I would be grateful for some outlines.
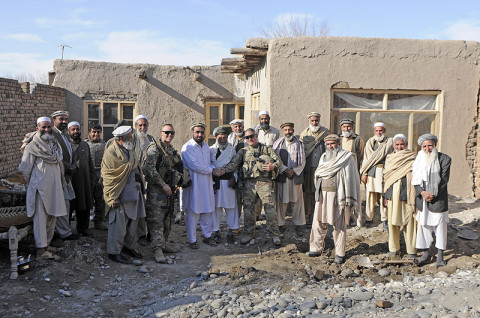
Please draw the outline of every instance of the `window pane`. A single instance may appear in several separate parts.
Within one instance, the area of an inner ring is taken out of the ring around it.
[[[112,131],[113,133],[113,127],[103,127],[103,137],[105,141],[106,139],[106,141],[112,138],[113,136]]]
[[[127,123],[133,128],[134,126],[133,119],[132,121],[128,120],[127,119]]]
[[[219,119],[219,106],[210,106],[210,119]]]
[[[215,121],[211,120],[210,123],[210,130],[209,134],[211,135],[213,134],[213,130],[219,126],[219,121],[217,120]]]
[[[333,108],[348,108],[371,109],[383,109],[383,102],[384,94],[364,93],[334,93],[334,101]]]
[[[386,134],[388,137],[392,137],[397,134],[401,133],[408,137],[409,114],[403,114],[381,113],[361,113],[360,116],[361,120],[360,125],[360,135],[366,140],[373,136],[373,124],[377,122],[384,122],[386,129]]]
[[[223,123],[226,124],[230,123],[234,118],[235,120],[236,112],[236,104],[223,104]]]
[[[103,123],[106,124],[115,124],[119,121],[118,118],[118,103],[104,103],[103,112]]]
[[[123,105],[123,115],[122,119],[127,119],[125,120],[132,119],[133,119],[133,110],[134,106],[132,105]]]
[[[399,94],[388,94],[388,109],[393,109],[416,110],[436,110],[436,95],[421,95]]]
[[[356,112],[339,112],[341,113],[335,112],[334,115],[335,116],[334,121],[334,126],[332,131],[335,133],[340,135],[341,133],[340,121],[343,119],[351,119],[356,125]],[[355,132],[356,130],[355,125],[353,131]]]
[[[97,119],[99,118],[99,105],[97,104],[88,104],[88,118]]]
[[[246,108],[242,105],[243,106],[239,106],[239,119],[244,119],[244,109]]]
[[[417,141],[419,137],[423,134],[429,133],[434,134],[438,133],[433,129],[433,124],[436,118],[436,115],[430,114],[414,114],[413,125],[413,137],[412,142],[411,149],[415,151],[420,150]]]

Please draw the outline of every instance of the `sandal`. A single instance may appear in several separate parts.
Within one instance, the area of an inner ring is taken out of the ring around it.
[[[203,243],[207,244],[211,246],[217,246],[217,242],[211,237],[207,238],[205,238],[203,239]]]
[[[192,243],[189,243],[189,247],[193,249],[198,249],[199,247],[198,243],[196,241]]]

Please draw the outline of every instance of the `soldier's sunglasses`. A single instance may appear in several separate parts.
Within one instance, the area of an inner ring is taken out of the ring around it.
[[[244,136],[246,137],[244,138],[248,140],[249,139],[253,139],[255,136],[255,134],[251,134],[253,135]]]
[[[175,135],[175,131],[161,131],[167,135],[170,135],[171,133],[172,136]]]

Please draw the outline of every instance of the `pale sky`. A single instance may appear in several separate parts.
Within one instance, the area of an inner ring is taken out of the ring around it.
[[[53,68],[53,60],[61,57],[60,45],[65,44],[72,48],[65,48],[64,58],[125,63],[148,63],[164,65],[219,65],[222,58],[231,57],[229,50],[233,47],[243,47],[246,39],[258,36],[258,26],[292,15],[306,16],[317,21],[328,21],[331,36],[346,36],[425,39],[471,40],[480,41],[480,6],[478,1],[384,1],[325,1],[321,0],[273,1],[252,0],[235,1],[193,0],[160,1],[142,0],[133,1],[53,0],[40,1],[25,0],[21,1],[2,1],[0,29],[0,77],[9,77],[23,73],[45,74]]]

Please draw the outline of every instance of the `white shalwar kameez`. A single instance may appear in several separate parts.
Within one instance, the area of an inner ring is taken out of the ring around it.
[[[430,212],[428,208],[425,200],[423,200],[423,210],[418,212],[416,218],[418,225],[417,229],[416,246],[417,249],[429,249],[433,241],[432,231],[435,235],[436,239],[435,247],[442,250],[446,250],[447,240],[447,224],[449,220],[448,211],[442,212]]]
[[[215,209],[215,200],[213,186],[212,172],[214,168],[210,161],[210,147],[203,141],[201,146],[192,139],[182,146],[182,157],[185,168],[189,170],[192,182],[191,186],[185,189],[182,194],[183,206],[185,214],[185,222],[188,238],[191,244],[196,242],[196,226],[199,222],[200,224],[204,238],[209,238],[212,233],[212,213]]]

